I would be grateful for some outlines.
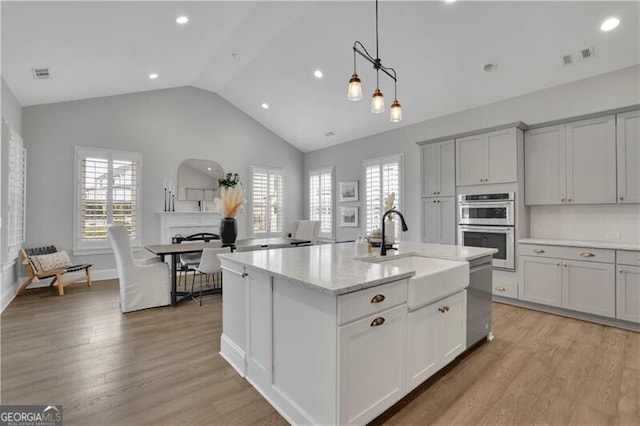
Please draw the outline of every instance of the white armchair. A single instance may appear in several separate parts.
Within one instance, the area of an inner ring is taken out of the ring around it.
[[[128,231],[124,225],[109,225],[108,230],[109,239],[114,252],[118,273],[120,293],[120,306],[123,313],[154,307],[170,305],[171,288],[169,266],[152,258],[137,260],[133,258]]]
[[[293,223],[292,231],[291,235],[293,239],[307,240],[311,241],[311,244],[314,245],[317,243],[317,239],[320,228],[320,221],[304,220],[298,220]]]

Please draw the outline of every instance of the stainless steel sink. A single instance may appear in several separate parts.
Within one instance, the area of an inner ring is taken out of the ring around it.
[[[398,267],[404,270],[414,270],[416,275],[409,279],[408,290],[408,310],[413,310],[452,294],[465,288],[469,285],[469,264],[465,262],[437,259],[417,256],[409,256],[400,258],[382,259],[379,263]]]

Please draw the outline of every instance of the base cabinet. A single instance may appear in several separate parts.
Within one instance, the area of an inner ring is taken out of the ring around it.
[[[361,424],[369,421],[401,399],[404,395],[404,382],[405,350],[407,307],[403,305],[390,309],[340,327],[338,333],[339,343],[338,347],[339,371],[339,400],[338,411],[340,424]]]
[[[628,265],[617,265],[618,270],[616,276],[616,318],[623,320],[640,323],[640,267]]]
[[[527,253],[531,255],[519,255],[519,266],[522,275],[519,296],[520,300],[537,303],[610,318],[616,318],[616,282],[613,250],[555,246],[520,244],[520,253]],[[594,259],[592,260],[576,260],[578,259]]]
[[[454,359],[466,349],[466,291],[462,291],[439,301],[408,313],[407,376],[407,391],[412,390]]]

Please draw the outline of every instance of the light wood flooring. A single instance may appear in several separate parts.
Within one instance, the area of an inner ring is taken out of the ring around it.
[[[32,289],[13,301],[1,316],[1,404],[63,404],[64,425],[242,425],[246,424],[277,425],[286,423],[268,403],[218,355],[221,329],[221,295],[205,296],[202,308],[187,300],[176,307],[157,308],[123,315],[118,309],[118,281],[102,281],[89,288],[82,284],[67,287],[64,297],[58,297],[53,289]],[[494,341],[481,345],[430,379],[372,423],[376,424],[509,425],[593,425],[640,425],[640,334],[501,304],[494,304]]]

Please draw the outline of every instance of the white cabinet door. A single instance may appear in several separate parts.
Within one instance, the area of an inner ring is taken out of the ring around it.
[[[462,291],[446,298],[441,301],[436,303],[438,311],[443,313],[439,318],[439,325],[438,348],[441,367],[449,363],[465,350],[466,346],[466,291]]]
[[[454,359],[466,349],[466,291],[462,291],[453,295],[412,312],[408,314],[407,370],[407,391],[411,390],[420,384]]]
[[[618,203],[640,203],[640,110],[617,115],[617,159]]]
[[[423,234],[422,241],[427,243],[446,244],[455,245],[456,237],[456,216],[455,197],[442,197],[438,198],[424,198],[422,211],[423,213]]]
[[[636,266],[618,265],[618,272],[616,276],[616,318],[623,320],[640,323],[640,267]]]
[[[422,212],[423,236],[422,241],[428,243],[439,243],[440,239],[441,222],[440,219],[440,208],[437,198],[424,198],[423,201]]]
[[[517,139],[515,127],[486,134],[487,163],[487,174],[485,183],[508,183],[517,181],[517,146],[516,141]]]
[[[519,267],[522,279],[521,280],[522,284],[520,288],[519,299],[523,300],[547,305],[560,307],[562,302],[562,271],[560,259],[540,258],[529,256],[519,256]]]
[[[235,264],[223,264],[223,282],[224,290],[222,294],[222,334],[220,343],[221,347],[220,352],[224,357],[239,373],[244,378],[246,374],[246,352],[248,344],[246,332],[247,325],[246,318],[246,314],[247,283],[244,276],[245,268]]]
[[[456,140],[456,173],[457,177],[456,182],[458,186],[467,185],[474,185],[483,184],[487,174],[486,169],[487,164],[486,153],[486,140],[483,135],[475,135]]]
[[[338,349],[339,369],[339,382],[338,408],[340,424],[363,424],[370,421],[398,401],[405,393],[405,379],[407,316],[407,306],[404,304],[399,306],[348,324],[339,328],[339,345]]]
[[[566,151],[567,159],[566,163],[567,177],[567,203],[572,204],[616,203],[616,141],[615,116],[611,115],[594,119],[568,123],[566,125]]]
[[[440,187],[438,195],[441,196],[455,196],[455,145],[454,140],[439,143],[439,154],[440,176]]]
[[[455,196],[455,152],[454,140],[440,142],[422,146],[421,150],[422,156],[422,197],[447,196]]]
[[[566,199],[565,138],[565,124],[530,130],[525,133],[524,151],[525,171],[525,201],[527,205],[543,205],[564,204]]]
[[[439,199],[440,211],[440,244],[456,245],[456,226],[457,222],[456,217],[456,204],[455,197],[444,197]]]
[[[562,307],[568,309],[609,317],[615,317],[615,269],[613,264],[593,262],[563,260],[563,274]]]

